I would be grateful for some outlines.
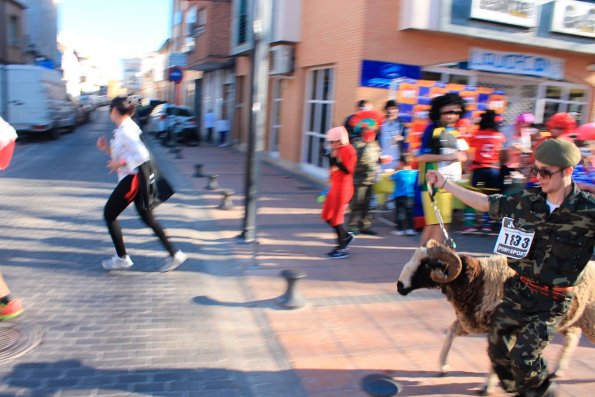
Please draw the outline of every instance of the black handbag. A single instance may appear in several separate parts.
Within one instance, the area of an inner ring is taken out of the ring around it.
[[[171,185],[160,170],[157,163],[154,159],[152,153],[150,155],[150,160],[142,164],[139,168],[140,186],[143,202],[142,207],[146,209],[152,210],[175,194],[175,191]],[[148,149],[147,143],[143,134],[141,134],[140,139]]]
[[[145,190],[143,195],[144,200],[143,207],[152,210],[175,194],[175,191],[171,185],[160,171],[156,163],[152,159],[140,166],[141,184],[141,189]]]

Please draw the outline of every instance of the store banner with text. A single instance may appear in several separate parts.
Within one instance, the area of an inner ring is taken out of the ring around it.
[[[559,58],[530,54],[496,51],[478,48],[472,48],[470,52],[469,63],[469,69],[500,73],[541,77],[544,77],[561,81],[564,77],[564,60]]]

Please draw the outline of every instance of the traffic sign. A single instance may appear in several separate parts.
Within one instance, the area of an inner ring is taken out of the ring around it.
[[[169,55],[168,60],[168,67],[178,66],[181,67],[186,67],[187,65],[187,55],[184,53],[173,53]]]
[[[177,67],[170,67],[168,70],[168,80],[173,82],[177,84],[181,82],[183,78],[183,72],[181,68]]]

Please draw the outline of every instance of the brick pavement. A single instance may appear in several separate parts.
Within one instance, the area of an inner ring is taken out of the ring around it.
[[[454,318],[452,310],[437,292],[416,292],[405,298],[395,294],[394,280],[417,244],[414,238],[389,236],[387,227],[378,227],[381,237],[362,236],[355,242],[350,260],[330,261],[323,256],[332,245],[332,233],[319,219],[319,205],[314,201],[321,187],[271,166],[262,166],[258,252],[232,242],[241,228],[241,198],[244,162],[243,155],[227,148],[183,148],[184,159],[176,159],[159,145],[152,145],[161,165],[179,192],[157,211],[158,217],[191,260],[175,272],[164,275],[155,272],[164,254],[156,241],[129,210],[123,216],[125,237],[136,265],[133,271],[106,275],[98,263],[113,250],[101,218],[101,208],[115,181],[103,171],[104,158],[92,148],[99,132],[109,132],[112,127],[103,120],[56,142],[34,142],[20,146],[12,166],[2,177],[0,217],[0,264],[13,290],[24,298],[29,311],[17,321],[45,330],[43,345],[24,356],[0,366],[0,396],[261,396],[265,397],[306,396],[364,396],[358,384],[365,374],[383,372],[394,375],[404,388],[400,395],[456,396],[473,394],[481,383],[487,363],[484,337],[460,338],[455,341],[450,360],[453,371],[445,378],[436,377],[438,351],[446,328]],[[571,374],[561,381],[563,395],[587,396],[592,389],[595,360],[592,347],[583,339],[571,365]],[[295,311],[278,310],[275,300],[285,288],[277,273],[284,268],[299,268],[309,274],[300,287],[312,306]],[[204,173],[218,173],[221,187],[235,189],[235,211],[216,210],[221,194],[205,190],[206,179],[192,178],[196,162],[204,163]],[[492,244],[480,238],[456,236],[460,250],[487,252]],[[560,346],[560,339],[546,352],[552,358]]]
[[[258,231],[259,244],[256,254],[246,247],[234,246],[233,255],[243,264],[247,301],[228,301],[210,297],[205,298],[206,303],[223,307],[232,306],[263,314],[272,339],[284,350],[281,354],[297,374],[308,396],[364,396],[359,383],[365,374],[382,372],[392,374],[404,388],[399,395],[455,396],[476,394],[489,365],[484,337],[460,337],[454,342],[449,359],[452,370],[446,377],[437,377],[438,356],[445,331],[454,319],[453,309],[437,291],[417,291],[405,298],[396,294],[395,279],[417,245],[417,238],[391,236],[388,227],[377,222],[376,228],[381,236],[359,236],[351,248],[352,255],[348,260],[332,261],[323,256],[333,244],[333,233],[319,220],[320,207],[315,200],[322,186],[270,165],[262,164],[260,180]],[[201,195],[205,209],[217,225],[222,236],[232,240],[241,230],[244,155],[229,148],[183,148],[183,159],[175,159],[170,155],[170,161],[192,184]],[[560,380],[562,396],[589,396],[594,388],[595,351],[584,337],[572,362],[569,376]],[[284,283],[278,276],[280,270],[287,268],[301,269],[309,275],[300,284],[301,292],[311,301],[309,307],[295,311],[278,310],[274,300],[284,291]],[[205,190],[206,178],[192,178],[195,163],[202,163],[204,174],[218,174],[220,188],[233,189],[236,208],[232,211],[216,210],[221,194]],[[494,237],[455,235],[459,250],[464,252],[489,253],[493,247]],[[563,341],[558,337],[546,352],[547,359],[554,359]],[[164,148],[155,148],[162,154],[166,155]],[[505,395],[500,389],[496,396]]]
[[[103,118],[53,142],[31,139],[19,143],[12,166],[1,175],[0,206],[0,266],[13,291],[23,299],[27,309],[24,315],[14,320],[23,326],[34,327],[44,332],[42,344],[32,351],[12,361],[0,364],[0,396],[186,396],[302,396],[301,387],[289,365],[274,356],[278,349],[261,330],[258,315],[242,308],[203,304],[202,296],[231,301],[245,300],[235,263],[228,261],[230,249],[184,177],[173,175],[172,181],[179,192],[167,204],[158,208],[157,217],[166,227],[169,235],[190,258],[179,271],[163,274],[156,272],[165,255],[156,238],[140,222],[133,209],[128,209],[121,217],[128,249],[135,263],[131,271],[106,273],[99,262],[114,252],[102,218],[102,208],[117,180],[104,169],[105,157],[95,149],[96,136],[114,129],[104,118],[107,112],[100,112]]]

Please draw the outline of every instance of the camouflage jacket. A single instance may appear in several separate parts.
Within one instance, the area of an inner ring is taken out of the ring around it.
[[[582,272],[592,255],[595,243],[595,198],[588,193],[581,191],[573,182],[572,191],[560,206],[551,213],[546,202],[546,194],[539,188],[528,189],[509,196],[496,194],[489,196],[489,213],[491,217],[498,219],[506,216],[514,219],[515,226],[535,233],[528,255],[520,260],[509,259],[509,266],[518,273],[542,284],[564,287],[574,285],[580,280]]]
[[[371,185],[375,183],[376,179],[376,175],[379,169],[381,149],[377,141],[365,142],[358,140],[353,145],[357,153],[357,160],[354,175],[354,185]]]

